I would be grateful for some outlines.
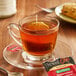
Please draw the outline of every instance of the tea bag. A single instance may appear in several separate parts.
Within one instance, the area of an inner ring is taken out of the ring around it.
[[[49,26],[43,22],[33,22],[29,24],[27,28],[33,30],[48,30],[49,28]]]

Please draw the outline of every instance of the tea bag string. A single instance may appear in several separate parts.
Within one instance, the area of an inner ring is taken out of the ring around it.
[[[38,21],[38,15],[36,13],[36,24]]]

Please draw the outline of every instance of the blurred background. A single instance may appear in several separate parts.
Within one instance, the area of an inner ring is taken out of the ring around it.
[[[15,41],[10,37],[10,34],[9,36],[8,31],[7,26],[11,23],[16,23],[18,24],[21,19],[28,16],[36,14],[44,15],[48,15],[53,17],[57,17],[55,18],[59,19],[60,23],[60,27],[58,35],[58,39],[59,39],[69,44],[72,48],[72,50],[74,54],[73,54],[76,61],[76,54],[75,56],[76,52],[76,24],[74,24],[67,22],[63,21],[63,20],[56,16],[55,12],[51,13],[45,13],[40,9],[36,7],[36,5],[40,5],[42,7],[46,8],[50,8],[55,7],[67,2],[72,2],[76,3],[76,0],[16,0],[16,7],[17,11],[15,15],[2,19],[0,19],[0,55],[1,53],[0,60],[1,61],[0,64],[1,66],[9,70],[13,71],[17,70],[15,71],[22,71],[24,70],[20,69],[13,67],[7,63],[4,59],[2,53],[3,55],[3,49],[9,44]],[[30,71],[26,71],[25,74],[26,72],[26,76],[31,76],[30,73]],[[43,76],[45,75],[38,72],[40,74],[37,76]],[[43,71],[44,70],[40,71],[43,72]],[[31,75],[33,76],[33,74]],[[36,76],[35,74],[34,76]]]

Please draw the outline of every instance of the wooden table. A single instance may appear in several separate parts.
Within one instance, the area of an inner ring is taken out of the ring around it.
[[[37,4],[38,4],[43,7],[48,8],[55,7],[63,3],[68,2],[76,2],[76,0],[17,0],[17,11],[16,15],[13,16],[9,18],[4,19],[0,19],[0,66],[10,71],[13,71],[22,72],[26,74],[23,76],[47,76],[44,70],[30,70],[32,71],[28,70],[25,70],[17,68],[9,64],[4,60],[3,55],[3,49],[9,44],[13,41],[13,40],[8,33],[7,27],[9,23],[15,22],[13,23],[18,23],[20,19],[22,19],[24,17],[37,13],[40,11],[42,11],[34,6]],[[69,23],[62,20],[58,18],[55,14],[56,13],[48,14],[43,13],[45,12],[40,12],[41,15],[49,15],[55,17],[57,17],[60,21],[60,27],[59,31],[58,38],[59,39],[69,44],[72,48],[71,52],[72,51],[74,53],[73,55],[75,61],[76,59],[76,54],[75,56],[76,52],[76,24]],[[68,51],[67,52],[68,54]]]

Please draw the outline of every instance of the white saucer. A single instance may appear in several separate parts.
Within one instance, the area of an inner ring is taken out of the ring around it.
[[[62,19],[62,20],[72,23],[76,24],[76,20],[66,16],[60,13],[62,13],[61,9],[62,11],[63,5],[67,4],[69,3],[65,3],[61,5],[57,7],[56,7],[55,11],[56,15]]]

